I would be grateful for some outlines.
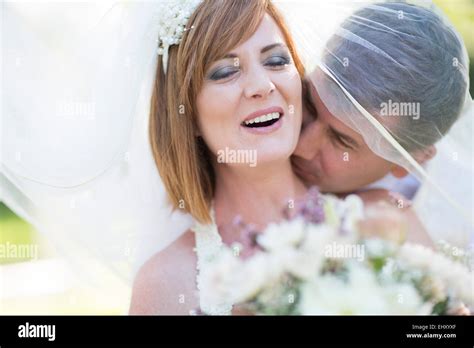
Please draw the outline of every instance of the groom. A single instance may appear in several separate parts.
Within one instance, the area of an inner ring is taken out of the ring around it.
[[[361,48],[359,42],[350,41],[335,35],[327,42],[328,52],[322,61],[338,78],[342,76],[346,90],[383,125],[390,125],[412,142],[400,143],[422,166],[436,155],[435,143],[446,134],[460,115],[468,87],[463,75],[451,60],[462,66],[467,66],[467,62],[463,61],[463,45],[451,29],[444,24],[436,14],[424,8],[399,3],[383,4],[389,11],[373,11],[369,8],[360,9],[356,15],[370,20],[374,23],[382,23],[393,30],[381,30],[375,26],[367,26],[363,21],[345,20],[343,28],[389,54],[393,61],[389,60],[377,50]],[[385,199],[389,200],[402,196],[412,200],[420,184],[406,169],[379,156],[371,150],[360,133],[351,128],[329,110],[318,93],[317,87],[330,82],[318,68],[308,76],[305,82],[305,106],[302,132],[292,160],[295,171],[308,185],[317,185],[322,191],[344,195],[376,188],[367,197],[374,200]],[[409,118],[383,118],[383,107],[395,103],[401,103],[416,100],[421,107]],[[419,20],[401,20],[397,13],[408,13]],[[346,57],[349,64],[344,66],[336,57]],[[396,129],[392,122],[398,122]],[[402,31],[405,35],[398,35]]]

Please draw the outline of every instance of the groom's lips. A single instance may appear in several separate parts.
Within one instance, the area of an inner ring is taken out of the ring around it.
[[[296,174],[305,182],[311,184],[317,184],[319,180],[318,181],[318,176],[311,173],[304,169],[303,168],[297,161],[293,160],[292,161],[293,169]]]

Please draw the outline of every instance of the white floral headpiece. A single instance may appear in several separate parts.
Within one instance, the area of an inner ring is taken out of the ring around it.
[[[163,65],[165,73],[167,69],[169,47],[173,45],[177,45],[181,42],[184,32],[192,28],[186,28],[186,25],[189,19],[199,5],[204,0],[173,0],[167,1],[165,0],[158,15],[158,26],[159,30],[158,35],[158,55],[163,55]]]

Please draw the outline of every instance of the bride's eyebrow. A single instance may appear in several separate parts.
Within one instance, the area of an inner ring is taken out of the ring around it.
[[[227,54],[220,59],[227,59],[238,58],[238,55],[234,53],[229,53]]]
[[[288,50],[288,48],[285,44],[281,43],[275,43],[266,46],[261,49],[260,53],[262,54],[267,52],[275,48],[283,48]],[[238,55],[234,53],[229,53],[222,57],[222,59],[229,59],[238,58]]]
[[[261,53],[264,53],[278,47],[288,49],[288,48],[285,44],[281,43],[275,43],[266,46],[261,49]]]

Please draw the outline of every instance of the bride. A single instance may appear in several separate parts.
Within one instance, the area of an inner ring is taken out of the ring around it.
[[[229,314],[231,309],[231,304],[213,308],[202,302],[196,292],[196,279],[199,288],[199,270],[206,266],[221,243],[230,244],[238,241],[237,236],[220,226],[230,226],[237,211],[244,221],[262,228],[269,222],[282,220],[284,205],[301,197],[307,189],[292,171],[290,157],[297,144],[302,121],[302,79],[304,72],[282,17],[270,1],[214,1],[201,3],[185,25],[191,30],[185,32],[179,45],[170,46],[167,65],[159,61],[151,111],[150,134],[154,157],[173,206],[192,215],[199,223],[164,250],[153,257],[142,267],[135,280],[130,314],[188,314],[197,307],[209,314]],[[249,163],[220,163],[217,153],[223,150],[256,152],[256,167]]]

